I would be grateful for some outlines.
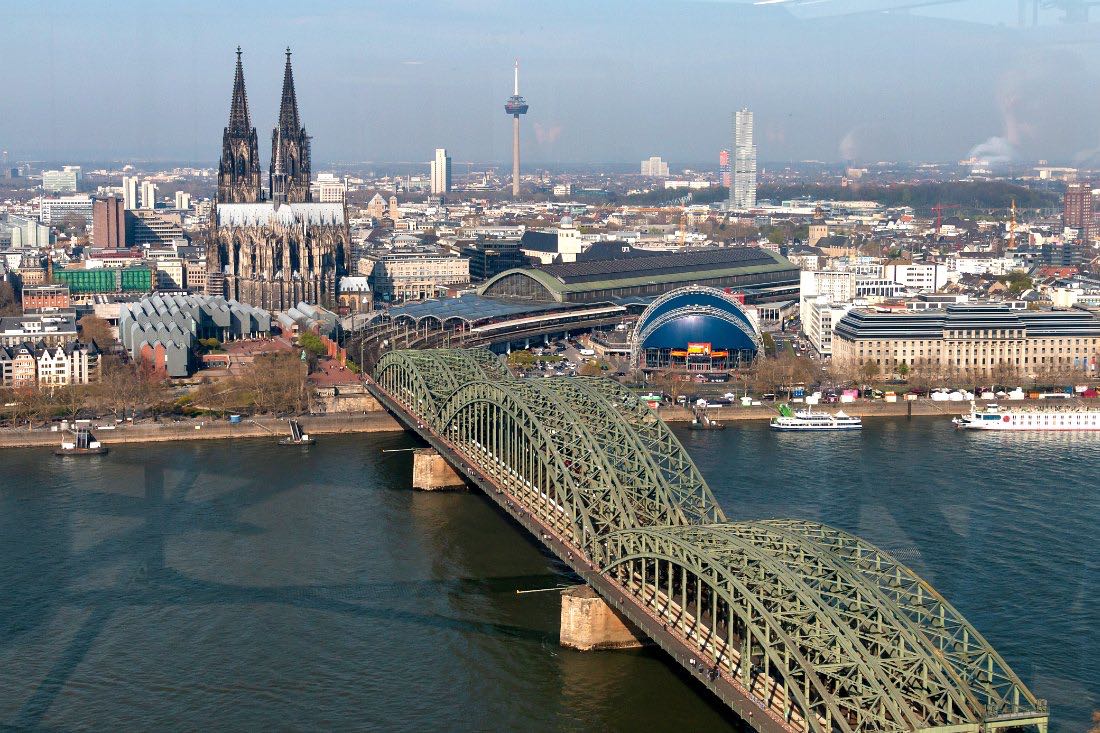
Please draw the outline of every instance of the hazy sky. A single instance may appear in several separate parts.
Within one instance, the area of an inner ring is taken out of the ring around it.
[[[510,121],[503,111],[515,56],[521,59],[521,89],[532,107],[524,121],[524,160],[533,164],[623,163],[661,154],[675,169],[694,164],[714,165],[718,149],[729,146],[730,112],[745,105],[755,111],[760,160],[956,160],[978,146],[985,155],[1100,164],[1100,23],[1061,23],[1058,11],[1042,11],[1038,26],[1019,28],[1016,0],[966,0],[905,11],[881,12],[882,8],[921,4],[918,0],[795,0],[755,6],[750,0],[644,3],[636,0],[444,1],[345,2],[98,0],[17,3],[1,12],[0,143],[16,159],[83,160],[190,160],[212,166],[220,152],[220,135],[228,114],[235,47],[242,45],[250,106],[266,165],[281,80],[284,46],[292,46],[301,117],[314,139],[314,161],[428,161],[435,146],[447,146],[456,161],[505,161],[510,156]]]

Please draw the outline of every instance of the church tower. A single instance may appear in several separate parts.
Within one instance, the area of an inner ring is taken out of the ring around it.
[[[310,139],[300,122],[291,64],[291,53],[289,47],[286,52],[286,61],[278,122],[272,134],[272,151],[269,187],[273,192],[278,184],[287,203],[311,202],[310,177]],[[276,170],[277,160],[281,170]]]
[[[251,124],[244,81],[240,47],[238,45],[235,75],[228,126],[223,130],[223,148],[219,168],[217,202],[222,203],[255,203],[263,200],[263,195],[256,129]]]

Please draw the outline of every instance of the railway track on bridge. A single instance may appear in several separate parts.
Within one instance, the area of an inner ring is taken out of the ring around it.
[[[929,585],[892,557],[858,538],[826,526],[794,520],[729,523],[695,467],[668,428],[631,393],[604,379],[516,380],[491,353],[483,350],[390,351],[377,363],[367,387],[382,404],[597,591],[600,596],[757,731],[940,731],[984,733],[999,729],[1046,731],[1048,712],[975,629]]]

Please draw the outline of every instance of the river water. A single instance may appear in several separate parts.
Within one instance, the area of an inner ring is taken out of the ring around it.
[[[554,591],[517,595],[519,589],[548,589],[569,581],[564,568],[476,493],[425,494],[408,490],[411,455],[381,451],[415,445],[408,434],[323,436],[312,449],[279,448],[264,440],[118,446],[102,459],[55,458],[46,449],[4,450],[0,463],[0,728],[70,730],[322,729],[504,731],[733,730],[734,721],[657,651],[570,652],[557,647],[558,598]],[[679,433],[732,519],[801,516],[855,532],[897,555],[935,585],[971,620],[1054,712],[1054,732],[1082,731],[1100,700],[1099,435],[956,435],[943,419],[870,420],[862,434],[772,435],[763,424],[742,423],[721,432]]]

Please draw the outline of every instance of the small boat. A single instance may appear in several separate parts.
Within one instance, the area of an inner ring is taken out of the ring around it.
[[[62,440],[61,447],[55,450],[55,455],[63,456],[74,455],[105,455],[109,450],[97,440],[88,428],[80,427],[66,432]]]
[[[279,445],[315,445],[316,439],[303,432],[300,423],[295,420],[290,420],[289,423],[291,429],[291,433],[290,437],[283,438],[278,441]]]
[[[689,427],[691,430],[720,430],[725,429],[726,425],[710,417],[706,412],[705,408],[696,406],[693,411],[693,420]]]
[[[782,404],[779,409],[779,415],[771,420],[770,429],[778,431],[825,431],[858,430],[862,428],[861,418],[849,416],[842,411],[832,414],[825,412],[815,412],[808,406],[803,410],[793,411],[788,404]]]

